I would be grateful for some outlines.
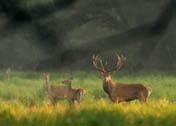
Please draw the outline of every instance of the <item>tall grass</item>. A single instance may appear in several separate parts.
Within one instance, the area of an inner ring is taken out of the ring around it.
[[[83,87],[86,89],[87,93],[81,105],[76,105],[70,108],[66,100],[58,101],[58,104],[56,106],[52,106],[49,101],[46,95],[44,85],[43,73],[25,72],[12,72],[8,82],[7,78],[3,71],[0,74],[0,125],[45,125],[61,125],[68,126],[72,125],[83,126],[90,126],[95,125],[100,126],[135,125],[133,126],[144,125],[169,125],[174,125],[176,122],[175,118],[176,116],[176,105],[175,101],[176,93],[176,74],[162,74],[158,73],[152,74],[118,74],[112,78],[116,81],[128,83],[132,82],[137,83],[141,82],[146,84],[150,86],[153,90],[148,104],[144,104],[137,101],[134,101],[130,103],[126,103],[116,104],[111,103],[109,99],[102,89],[102,82],[101,78],[98,74],[87,72],[77,72],[73,73],[74,77],[73,83],[73,87]],[[65,73],[51,73],[51,84],[56,85],[60,85],[61,80],[68,78],[69,74]]]
[[[71,108],[66,105],[66,103],[58,104],[54,107],[50,106],[46,103],[41,104],[43,105],[38,105],[31,107],[24,106],[23,104],[18,103],[14,103],[2,102],[0,106],[0,124],[3,125],[64,125],[69,126],[73,125],[88,126],[95,125],[100,126],[135,125],[169,125],[167,126],[174,125],[176,122],[175,118],[176,114],[176,104],[170,102],[166,100],[153,101],[148,104],[135,103],[121,104],[113,104],[108,102],[104,100],[98,100],[95,102],[88,103],[84,102],[79,106],[75,106]]]

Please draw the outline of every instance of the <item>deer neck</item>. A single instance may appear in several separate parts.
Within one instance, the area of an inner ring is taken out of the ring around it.
[[[114,83],[111,77],[107,77],[109,78],[104,78],[103,83],[103,88],[106,93],[110,94],[112,89],[112,87],[114,84]]]
[[[103,79],[105,80],[103,80],[105,84],[110,84],[110,85],[114,84],[114,81],[113,81],[111,76],[108,76]]]
[[[48,92],[50,90],[49,79],[50,78],[45,78],[45,82],[47,90]]]
[[[72,86],[70,82],[67,86],[67,90],[69,91],[72,90]]]

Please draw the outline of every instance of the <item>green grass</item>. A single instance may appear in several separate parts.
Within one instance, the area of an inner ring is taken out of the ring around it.
[[[134,83],[144,83],[151,87],[154,90],[149,98],[149,104],[144,104],[137,101],[133,101],[130,103],[113,104],[108,98],[104,92],[102,88],[102,82],[101,78],[97,73],[89,72],[74,72],[73,88],[82,87],[86,89],[87,93],[81,105],[76,105],[70,108],[66,100],[58,101],[58,103],[55,107],[51,106],[45,92],[44,85],[43,73],[31,72],[12,72],[10,76],[10,81],[7,80],[7,75],[2,71],[0,74],[0,125],[43,125],[58,125],[71,126],[75,125],[80,126],[90,126],[94,125],[99,126],[116,126],[131,125],[135,126],[142,125],[144,126],[149,125],[157,126],[155,125],[164,125],[168,126],[176,124],[176,105],[175,101],[176,93],[176,74],[156,73],[149,74],[145,73],[131,74],[120,73],[113,76],[113,78],[115,81],[127,83],[133,82]],[[50,78],[51,84],[56,85],[60,85],[61,80],[69,78],[69,74],[64,72],[60,73],[52,72]]]

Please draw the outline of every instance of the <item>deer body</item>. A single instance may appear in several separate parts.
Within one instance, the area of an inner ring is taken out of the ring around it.
[[[153,90],[149,87],[143,84],[137,84],[129,83],[131,84],[126,84],[115,82],[113,81],[111,77],[113,72],[119,70],[123,64],[123,63],[126,59],[126,57],[122,56],[117,56],[117,61],[118,61],[115,67],[116,68],[109,69],[105,69],[105,68],[102,61],[100,57],[98,56],[93,55],[93,64],[96,69],[101,72],[101,74],[103,78],[103,88],[104,90],[108,95],[111,101],[114,102],[120,103],[120,102],[136,100],[147,102],[147,100],[152,91]],[[100,67],[98,66],[99,64],[100,66]]]
[[[71,81],[72,80],[66,80],[62,81],[62,83],[67,85],[67,99],[70,105],[74,104],[76,100],[78,103],[80,103],[85,94],[86,90],[85,92],[85,89],[81,88],[76,89],[72,88]]]
[[[111,80],[107,81],[103,81],[103,88],[104,90],[108,95],[112,102],[117,102],[119,103],[125,101],[129,101],[137,99],[141,101],[147,102],[145,101],[147,101],[147,97],[150,95],[151,91],[151,89],[143,84],[126,84],[114,82]]]
[[[57,100],[61,100],[66,98],[67,96],[67,87],[65,86],[54,86],[49,84],[49,74],[45,74],[45,81],[47,94],[52,102],[54,104],[55,104]]]

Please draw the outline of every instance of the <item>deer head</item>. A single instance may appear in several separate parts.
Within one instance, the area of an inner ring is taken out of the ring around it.
[[[121,56],[117,55],[116,58],[116,63],[115,67],[109,68],[110,69],[106,68],[105,67],[101,58],[99,55],[93,55],[93,66],[94,66],[96,70],[100,72],[102,77],[103,77],[105,81],[107,81],[111,80],[111,77],[114,72],[119,70],[122,66],[125,61],[126,61],[126,56],[125,58],[122,54]]]
[[[69,87],[70,88],[72,88],[71,84],[72,84],[73,77],[68,78],[70,79],[64,80],[60,83],[62,83]]]

